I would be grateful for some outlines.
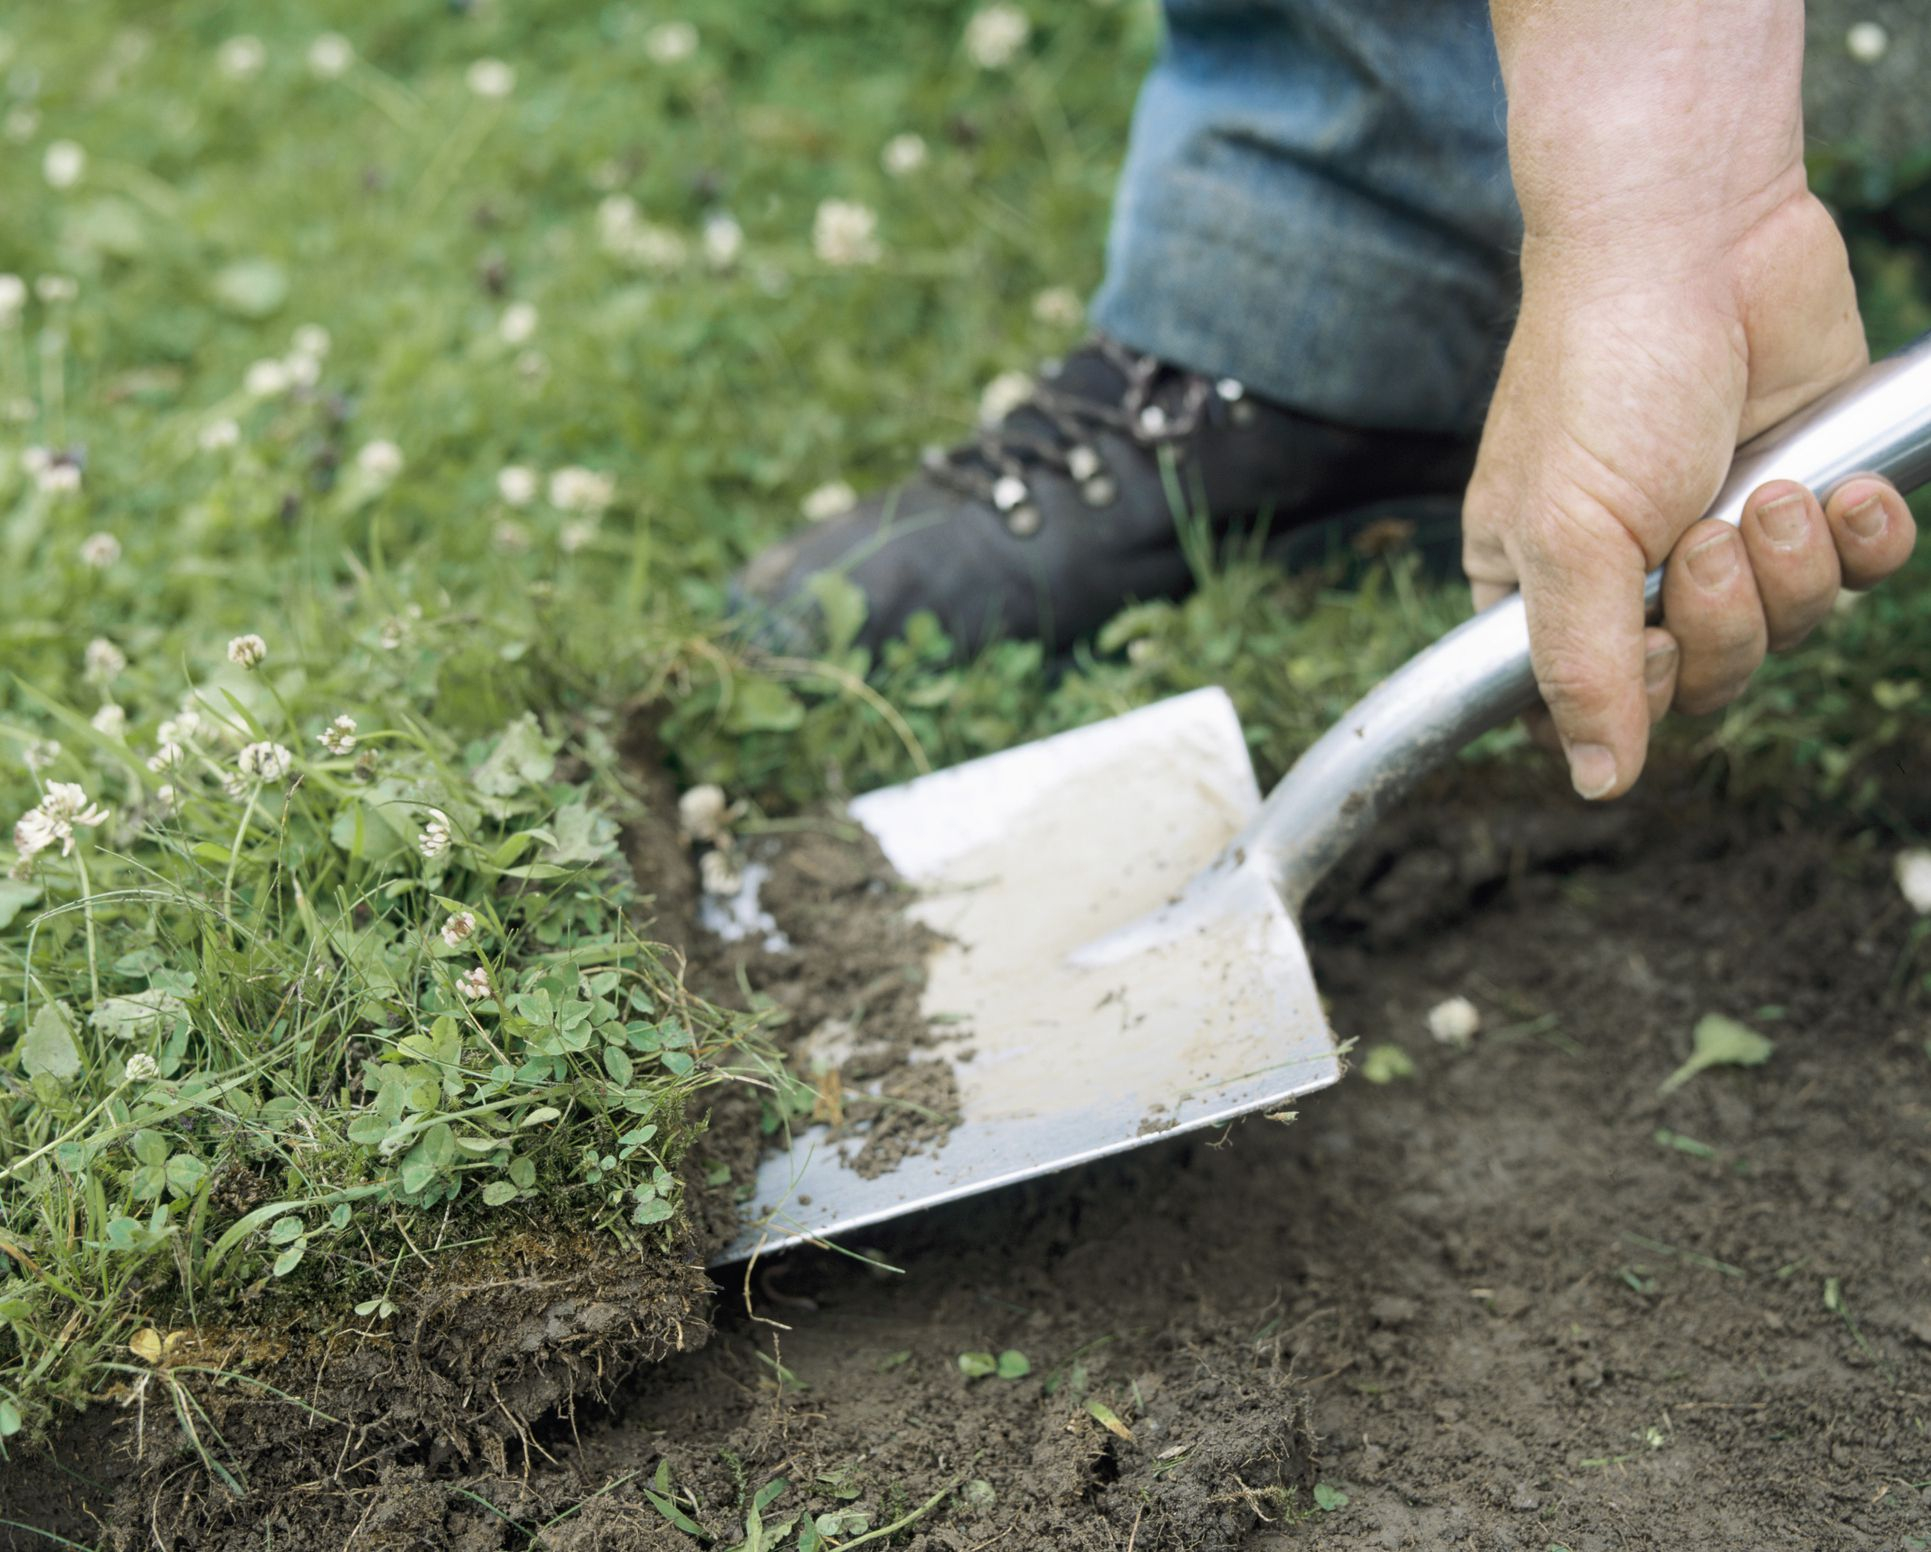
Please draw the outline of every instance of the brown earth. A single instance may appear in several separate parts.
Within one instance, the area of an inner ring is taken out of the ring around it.
[[[799,1514],[857,1510],[874,1529],[932,1506],[891,1543],[912,1548],[1231,1548],[1908,1549],[1931,1546],[1931,1074],[1925,945],[1877,847],[1801,826],[1776,809],[1741,814],[1656,778],[1641,802],[1604,813],[1506,790],[1472,767],[1454,795],[1418,807],[1316,907],[1315,960],[1340,1033],[1406,1049],[1417,1074],[1382,1087],[1354,1078],[1305,1102],[1291,1127],[1258,1122],[932,1213],[868,1240],[901,1274],[814,1252],[770,1261],[724,1291],[707,1346],[642,1369],[565,1418],[538,1417],[506,1470],[426,1444],[350,1479],[296,1482],[192,1545],[285,1547],[692,1548],[681,1514],[736,1549],[760,1488],[788,1482],[760,1513],[766,1530]],[[1664,1100],[1655,1093],[1710,1010],[1745,1019],[1777,1042],[1765,1066],[1707,1071]],[[1481,1006],[1487,1027],[1469,1051],[1438,1046],[1424,1030],[1427,1008],[1457,992]],[[966,1378],[958,1355],[1013,1349],[1031,1361],[1024,1378]]]

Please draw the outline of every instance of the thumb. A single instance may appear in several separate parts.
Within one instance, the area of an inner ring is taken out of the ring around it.
[[[1518,538],[1516,563],[1525,604],[1535,677],[1565,751],[1574,788],[1587,800],[1620,796],[1638,779],[1645,760],[1650,723],[1645,688],[1644,552],[1635,537],[1607,511],[1589,504],[1578,510],[1558,502],[1543,509],[1554,515],[1525,525]]]

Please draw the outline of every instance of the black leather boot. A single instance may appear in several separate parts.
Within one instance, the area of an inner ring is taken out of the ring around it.
[[[1208,379],[1100,338],[1038,374],[1031,398],[961,448],[927,455],[921,475],[834,518],[813,525],[756,556],[733,584],[749,630],[761,638],[808,650],[816,636],[808,579],[823,571],[841,572],[860,588],[869,608],[859,641],[872,647],[897,635],[914,612],[930,610],[963,653],[1002,637],[1040,640],[1054,653],[1088,635],[1130,601],[1177,597],[1192,587],[1203,547],[1262,532],[1273,549],[1328,519],[1396,516],[1412,505],[1453,513],[1474,460],[1473,437],[1360,430],[1329,423],[1262,401],[1231,379]]]

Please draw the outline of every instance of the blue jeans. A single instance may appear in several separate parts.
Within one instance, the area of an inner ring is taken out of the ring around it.
[[[1517,301],[1520,227],[1506,160],[1504,95],[1484,0],[1166,0],[1168,43],[1141,93],[1109,238],[1107,276],[1093,308],[1095,324],[1124,343],[1194,370],[1239,378],[1263,396],[1329,420],[1370,428],[1471,432],[1479,428]]]

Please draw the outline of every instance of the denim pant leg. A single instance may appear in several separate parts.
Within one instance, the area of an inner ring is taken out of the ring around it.
[[[1472,432],[1479,427],[1517,300],[1520,223],[1507,168],[1504,97],[1485,0],[1166,0],[1168,43],[1141,92],[1110,234],[1107,275],[1092,312],[1097,326],[1128,345],[1205,373],[1235,376],[1266,397],[1330,420],[1371,428]]]

